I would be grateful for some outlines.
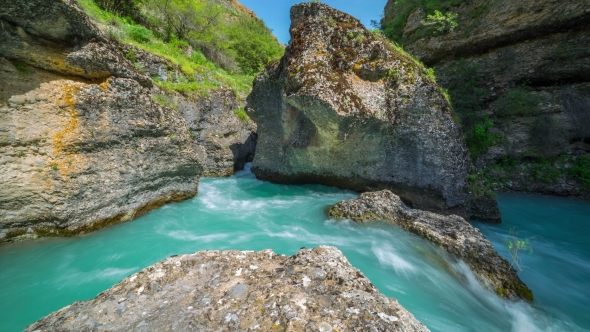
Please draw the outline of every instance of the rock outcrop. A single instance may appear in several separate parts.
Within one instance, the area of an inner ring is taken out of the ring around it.
[[[3,41],[0,45],[0,185],[0,241],[37,236],[78,234],[118,222],[130,220],[145,212],[169,202],[183,200],[196,195],[199,177],[203,170],[196,151],[201,148],[191,138],[186,122],[178,112],[161,106],[152,99],[150,78],[136,70],[113,45],[109,44],[72,1],[8,1],[0,7],[0,35]]]
[[[243,112],[235,95],[232,91],[226,88],[222,88],[209,94],[205,97],[199,98],[193,101],[180,97],[178,104],[179,111],[184,117],[195,140],[204,148],[203,162],[204,170],[203,176],[231,176],[235,171],[242,170],[247,162],[251,162],[255,153],[257,136],[256,131],[256,124],[246,116],[240,119],[235,112]]]
[[[479,230],[460,217],[455,215],[445,216],[429,212],[408,208],[399,197],[387,190],[375,192],[363,193],[356,199],[340,202],[330,208],[329,214],[332,218],[345,219],[351,219],[360,223],[365,223],[371,221],[385,221],[395,224],[432,242],[442,246],[445,250],[462,260],[469,266],[478,280],[486,287],[494,291],[500,296],[513,299],[521,298],[530,301],[534,299],[531,291],[519,278],[516,271],[511,264],[499,255],[490,243]]]
[[[383,296],[359,270],[352,267],[342,253],[334,247],[321,246],[314,249],[302,249],[293,256],[276,255],[271,249],[258,252],[236,251],[202,251],[190,255],[174,256],[134,274],[91,300],[72,304],[30,325],[25,331],[62,331],[66,330],[129,331],[218,331],[222,330],[241,331],[272,331],[277,330],[300,331],[429,331],[394,299]]]
[[[569,169],[580,156],[590,156],[590,46],[590,4],[589,0],[555,1],[548,0],[498,1],[439,1],[446,18],[456,13],[457,27],[451,31],[444,29],[444,23],[428,22],[427,15],[433,13],[433,8],[422,8],[407,1],[391,1],[387,3],[383,25],[392,29],[395,21],[403,25],[391,31],[407,50],[430,66],[435,66],[439,83],[448,89],[454,103],[465,105],[465,110],[455,107],[467,127],[484,124],[489,118],[494,125],[489,130],[489,137],[495,136],[494,144],[474,157],[476,166],[484,169],[493,184],[500,190],[521,190],[563,195],[589,195],[583,180],[571,175]]]
[[[282,183],[320,183],[360,191],[389,188],[414,206],[426,209],[458,213],[469,217],[474,215],[469,211],[470,197],[467,180],[470,163],[460,129],[453,118],[453,111],[444,95],[424,67],[380,36],[367,31],[360,22],[351,16],[319,3],[303,3],[291,7],[291,40],[283,58],[267,67],[255,80],[253,90],[248,99],[247,112],[257,122],[259,139],[252,169],[257,178]]]

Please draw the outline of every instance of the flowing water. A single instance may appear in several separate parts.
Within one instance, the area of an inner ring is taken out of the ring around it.
[[[168,205],[137,220],[80,237],[45,239],[14,244],[0,247],[0,331],[18,331],[45,315],[75,301],[89,299],[131,274],[171,255],[210,249],[262,250],[269,247],[282,254],[293,254],[300,248],[327,244],[339,247],[354,266],[358,268],[386,295],[395,298],[433,331],[590,331],[590,203],[576,200],[517,195],[500,195],[499,199],[505,222],[499,225],[478,224],[502,255],[508,256],[502,242],[512,226],[520,231],[520,237],[533,237],[534,254],[522,254],[523,267],[522,278],[536,294],[535,305],[508,302],[481,288],[464,264],[455,262],[435,246],[394,226],[381,223],[364,226],[348,221],[328,220],[324,211],[326,206],[342,200],[357,197],[355,193],[318,185],[296,186],[277,185],[259,181],[247,170],[231,178],[201,179],[199,196],[186,202]]]

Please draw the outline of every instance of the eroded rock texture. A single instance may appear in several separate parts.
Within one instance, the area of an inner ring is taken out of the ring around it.
[[[437,85],[422,66],[386,41],[366,30],[358,20],[329,6],[317,3],[303,3],[292,7],[291,41],[282,60],[269,65],[255,80],[253,90],[248,99],[247,112],[257,122],[259,139],[252,169],[258,178],[283,183],[321,183],[361,191],[383,188],[391,189],[415,206],[427,209],[447,211],[451,210],[469,217],[473,215],[468,209],[470,198],[467,187],[467,177],[470,167],[467,151],[458,126],[453,119],[453,111]]]
[[[434,213],[408,208],[398,196],[387,190],[377,192],[363,193],[356,199],[340,202],[330,208],[329,213],[332,218],[351,219],[360,223],[365,223],[371,221],[388,221],[441,246],[456,257],[466,262],[481,283],[503,297],[512,298],[522,298],[530,301],[534,298],[531,291],[519,278],[516,271],[511,264],[499,255],[490,243],[479,230],[457,215],[444,216]]]
[[[8,1],[0,7],[0,33],[3,41],[0,48],[0,241],[48,235],[73,235],[130,219],[168,202],[183,200],[195,196],[202,168],[195,150],[200,147],[191,138],[185,121],[180,114],[153,101],[150,94],[151,79],[139,72],[112,46],[108,44],[75,5],[67,1]]]
[[[435,66],[439,84],[448,88],[454,103],[466,105],[463,118],[489,116],[494,125],[489,131],[490,135],[496,135],[495,143],[483,153],[474,156],[476,166],[485,170],[492,183],[500,190],[520,190],[562,195],[588,195],[589,191],[583,182],[567,176],[569,169],[579,156],[590,157],[590,46],[590,0],[554,1],[549,0],[495,1],[475,0],[471,1],[439,1],[446,6],[446,13],[456,13],[457,27],[452,31],[436,32],[433,25],[424,25],[432,9],[418,8],[408,16],[401,40],[405,43],[404,47],[428,65]],[[384,25],[405,14],[400,2],[389,0],[385,9]],[[473,127],[473,119],[465,119],[466,127]]]
[[[226,88],[221,88],[207,96],[193,100],[183,98],[179,99],[179,111],[184,117],[195,140],[204,148],[203,162],[204,170],[203,176],[228,176],[239,170],[243,169],[246,162],[251,162],[255,154],[257,136],[255,123],[249,119],[241,119],[233,112],[240,109],[240,105],[234,93]]]
[[[272,331],[276,330],[307,331],[429,331],[394,299],[383,296],[359,270],[352,267],[342,253],[334,247],[321,246],[314,249],[302,249],[293,256],[276,255],[271,249],[258,252],[234,251],[203,251],[190,255],[172,257],[132,275],[90,301],[78,302],[51,314],[28,327],[25,331],[138,331]]]

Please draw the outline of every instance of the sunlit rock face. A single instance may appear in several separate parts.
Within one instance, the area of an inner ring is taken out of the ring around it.
[[[452,108],[427,70],[419,63],[381,37],[366,30],[360,22],[351,16],[319,3],[303,3],[292,7],[291,41],[282,60],[269,65],[255,80],[253,90],[248,100],[247,112],[257,122],[259,138],[252,170],[258,178],[281,183],[320,183],[360,191],[389,188],[414,206],[431,210],[451,212],[470,217],[474,214],[470,207],[471,198],[466,180],[471,166],[460,129],[454,119]],[[494,201],[489,216],[475,215],[487,219],[500,219]]]
[[[120,54],[116,46],[108,42],[73,2],[54,0],[10,1],[0,8],[0,89],[0,220],[0,242],[51,235],[72,235],[86,232],[119,222],[130,220],[165,203],[187,199],[196,195],[199,178],[203,170],[196,151],[201,147],[191,138],[186,121],[177,111],[161,106],[152,99],[152,81],[148,76],[135,70],[134,66]]]

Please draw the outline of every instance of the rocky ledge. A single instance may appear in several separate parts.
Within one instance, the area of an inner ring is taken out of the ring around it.
[[[454,215],[444,216],[429,212],[408,208],[399,197],[387,190],[375,192],[363,193],[356,199],[340,202],[330,208],[329,213],[331,217],[341,219],[348,218],[360,223],[379,220],[391,222],[434,243],[441,245],[447,251],[464,261],[471,269],[477,278],[484,286],[493,290],[502,297],[513,299],[521,298],[530,301],[534,300],[532,292],[519,278],[516,271],[509,262],[500,256],[480,231],[462,218]]]
[[[335,247],[322,246],[312,249],[302,249],[293,256],[276,255],[271,249],[259,252],[239,251],[202,251],[190,255],[174,256],[134,274],[92,300],[75,303],[49,315],[28,327],[25,331],[128,331],[132,330],[151,331],[275,331],[429,331],[426,327],[418,321],[394,299],[388,298],[381,294],[360,271],[352,267],[342,253]]]

